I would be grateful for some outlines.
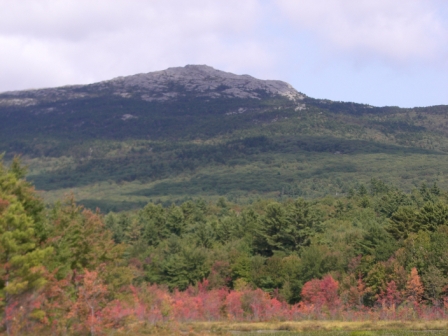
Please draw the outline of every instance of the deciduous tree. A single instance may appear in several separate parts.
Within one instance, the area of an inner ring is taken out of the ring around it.
[[[417,267],[416,269],[415,267],[411,269],[406,286],[406,299],[412,303],[417,303],[417,304],[421,302],[424,291],[424,288],[419,275],[418,274]]]

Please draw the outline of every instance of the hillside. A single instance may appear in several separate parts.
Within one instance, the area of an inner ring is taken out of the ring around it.
[[[424,182],[431,184],[435,181],[442,187],[448,187],[448,138],[447,127],[448,105],[408,109],[393,107],[374,107],[369,105],[314,99],[297,91],[290,85],[280,81],[260,80],[247,75],[235,75],[201,65],[189,65],[184,67],[114,79],[99,83],[35,90],[0,93],[0,152],[5,152],[6,160],[19,153],[29,168],[29,178],[50,202],[71,190],[80,202],[92,207],[99,206],[104,210],[120,210],[144,205],[149,201],[166,203],[179,202],[198,197],[217,198],[224,196],[235,202],[247,202],[262,197],[282,197],[292,196],[315,197],[327,194],[340,195],[361,183],[377,177],[408,191]]]

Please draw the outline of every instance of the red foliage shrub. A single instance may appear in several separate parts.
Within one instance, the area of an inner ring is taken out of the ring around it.
[[[83,274],[78,274],[75,278],[75,302],[66,293],[71,291],[68,279],[57,280],[49,274],[47,285],[39,295],[30,296],[28,300],[10,306],[10,310],[5,312],[4,319],[25,321],[26,327],[21,326],[20,330],[40,332],[39,326],[49,328],[53,334],[86,333],[98,335],[107,333],[109,329],[122,330],[139,323],[152,324],[169,321],[178,322],[201,321],[268,321],[336,318],[346,320],[403,320],[419,318],[429,320],[446,318],[448,310],[448,299],[436,307],[421,303],[422,287],[417,271],[411,271],[406,288],[407,304],[402,304],[405,299],[393,280],[388,282],[386,290],[381,293],[378,306],[373,308],[364,307],[358,300],[356,305],[342,305],[338,293],[339,283],[329,275],[320,280],[316,279],[309,281],[303,286],[302,293],[303,301],[295,305],[288,305],[260,289],[227,290],[227,288],[211,289],[209,281],[205,280],[194,287],[189,287],[185,292],[175,291],[171,293],[165,287],[144,284],[138,287],[130,286],[123,289],[122,299],[108,300],[108,289],[100,280],[97,272],[85,270]],[[44,309],[45,315],[39,320],[28,322],[22,317],[30,315],[21,313]],[[360,278],[355,287],[353,278],[349,289],[355,291],[359,298],[367,290]],[[19,308],[24,304],[27,308]]]
[[[402,294],[398,290],[395,281],[391,280],[387,285],[386,291],[381,293],[378,299],[378,302],[384,307],[390,308],[394,308],[399,305],[402,301]]]
[[[243,318],[244,311],[242,307],[242,299],[243,293],[241,292],[236,291],[232,291],[226,296],[225,301],[225,309],[227,313],[227,317],[231,320],[242,320]]]
[[[331,275],[327,275],[322,280],[314,279],[308,282],[303,286],[301,294],[305,304],[311,304],[318,308],[326,307],[331,310],[337,308],[340,304],[340,300],[338,294],[338,290],[339,284]]]
[[[68,315],[68,316],[72,321],[73,332],[90,333],[91,335],[102,334],[105,326],[102,309],[106,302],[107,286],[102,283],[96,271],[90,271],[85,269],[83,275],[78,276],[77,283],[78,281],[77,299],[72,306]]]

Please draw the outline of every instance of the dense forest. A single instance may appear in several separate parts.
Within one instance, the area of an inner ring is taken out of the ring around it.
[[[27,178],[40,190],[45,202],[51,204],[72,192],[80,204],[92,209],[99,207],[105,212],[138,209],[150,202],[168,207],[173,203],[177,205],[200,198],[216,203],[222,196],[232,203],[248,206],[261,198],[268,199],[285,197],[311,199],[344,194],[361,184],[367,185],[372,177],[408,192],[424,183],[431,185],[436,181],[441,188],[448,188],[448,160],[447,105],[418,108],[378,107],[356,103],[314,99],[296,91],[297,99],[244,87],[245,77],[240,76],[241,86],[232,87],[242,90],[250,97],[256,94],[257,98],[245,98],[220,95],[230,87],[219,86],[208,91],[192,90],[175,81],[166,86],[164,93],[175,95],[166,100],[148,100],[141,94],[162,94],[151,89],[139,86],[126,87],[126,96],[109,81],[90,85],[8,93],[0,93],[0,153],[5,151],[5,162],[10,162],[15,155],[20,155],[29,168]],[[223,74],[218,71],[197,81],[198,86],[208,85],[215,80],[219,81]],[[257,85],[264,82],[253,79]]]
[[[70,195],[47,207],[26,178],[26,171],[16,157],[9,165],[0,164],[0,302],[1,330],[9,335],[38,334],[63,335],[67,334],[100,335],[110,331],[127,332],[149,328],[158,324],[188,321],[273,321],[315,319],[366,320],[424,319],[431,320],[448,317],[448,194],[435,183],[404,191],[379,179],[373,179],[368,183],[357,183],[343,195],[304,199],[285,194],[275,199],[259,199],[244,205],[232,202],[223,197],[215,201],[200,198],[166,206],[150,203],[132,211],[106,214],[79,206]]]

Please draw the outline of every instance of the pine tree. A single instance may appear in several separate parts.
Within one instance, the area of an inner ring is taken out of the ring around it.
[[[17,158],[10,169],[6,169],[0,160],[0,301],[3,305],[0,309],[7,333],[11,334],[13,326],[12,322],[15,311],[14,307],[25,301],[25,297],[45,284],[43,261],[52,252],[52,248],[40,248],[38,244],[39,239],[36,234],[34,219],[41,217],[37,210],[44,208],[36,206],[37,198],[33,195],[32,190],[22,178],[24,173]]]
[[[109,286],[113,289],[118,288],[123,285],[130,283],[132,276],[132,271],[123,261],[125,247],[119,244],[115,244],[110,231],[106,229],[101,215],[85,209],[81,206],[77,205],[72,196],[62,204],[57,204],[54,208],[50,218],[52,225],[51,233],[52,239],[47,243],[54,248],[55,254],[48,262],[50,270],[58,269],[57,279],[63,279],[74,271],[81,272],[85,269],[94,270],[104,264],[105,266],[99,277],[106,281],[110,280]]]
[[[430,190],[431,194],[435,196],[440,196],[441,192],[441,191],[436,182],[434,182],[434,183]]]
[[[261,222],[258,232],[259,239],[256,241],[258,250],[263,254],[270,256],[276,251],[283,251],[287,252],[300,250],[304,246],[309,245],[311,237],[320,229],[320,223],[321,219],[320,214],[312,208],[310,203],[298,198],[294,203],[283,205],[279,203],[270,203],[266,208],[266,213]]]
[[[358,189],[358,195],[362,197],[367,195],[367,188],[362,184],[361,184]]]
[[[418,215],[416,209],[411,206],[400,206],[391,216],[387,230],[396,240],[403,240],[408,238],[409,234],[413,232],[418,232],[419,228],[417,224],[417,217]]]
[[[431,202],[426,202],[418,214],[416,219],[419,230],[435,231],[439,226],[448,224],[448,206],[440,202],[435,203]]]

